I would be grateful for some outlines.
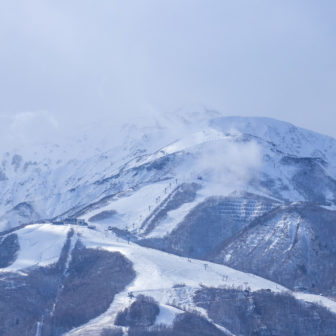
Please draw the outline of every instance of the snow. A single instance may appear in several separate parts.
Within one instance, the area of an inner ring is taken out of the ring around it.
[[[49,224],[34,224],[17,231],[20,248],[16,261],[13,264],[6,268],[2,269],[2,272],[14,272],[23,270],[29,267],[38,266],[44,267],[57,262],[59,258],[62,249],[65,243],[69,229],[69,227],[63,226],[57,226]]]
[[[164,181],[162,182],[154,183],[143,187],[133,192],[129,191],[110,201],[107,205],[86,213],[79,218],[83,219],[88,222],[91,217],[101,213],[104,211],[109,211],[113,210],[116,211],[116,215],[112,218],[104,222],[108,226],[113,226],[122,229],[139,229],[142,223],[150,214],[159,203],[157,200],[160,196],[160,203],[169,195],[168,191],[171,190],[170,182]],[[166,188],[167,193],[164,192]]]
[[[128,169],[137,167],[144,164],[148,163],[165,156],[175,153],[187,150],[198,145],[225,139],[230,139],[233,137],[224,134],[214,129],[210,128],[207,128],[200,131],[194,132],[188,132],[188,135],[183,134],[181,138],[175,141],[171,144],[160,149],[154,153],[145,157],[141,159],[135,159],[128,163],[127,166]]]
[[[174,318],[175,320],[176,315],[183,313],[183,311],[171,306],[163,304],[161,304],[160,307],[160,312],[156,319],[155,324],[158,325],[163,325],[161,324],[167,325],[169,326],[173,324]]]
[[[180,222],[182,222],[186,215],[196,206],[202,201],[198,197],[195,201],[187,203],[184,203],[182,206],[177,209],[170,211],[167,213],[167,217],[156,226],[153,231],[152,231],[145,237],[148,238],[159,238],[169,234],[173,230],[175,229]]]
[[[112,252],[119,251],[133,262],[135,270],[138,276],[134,282],[128,289],[128,291],[160,290],[166,288],[171,288],[176,284],[183,283],[191,287],[199,287],[201,283],[211,286],[218,286],[220,285],[249,287],[253,290],[268,288],[276,292],[285,289],[277,284],[254,275],[237,271],[223,265],[216,264],[199,260],[192,260],[192,262],[188,262],[188,258],[181,257],[153,249],[147,248],[131,243],[129,244],[122,240],[116,241],[111,234],[110,238],[103,238],[101,234],[81,227],[80,231],[83,242],[87,247],[94,248],[102,248]],[[207,264],[206,269],[203,264]]]
[[[50,218],[65,212],[74,207],[79,210],[106,196],[120,194],[99,208],[89,211],[80,217],[87,221],[92,217],[105,211],[116,211],[116,215],[96,225],[98,230],[103,231],[108,226],[139,232],[143,222],[173,190],[168,179],[178,177],[179,183],[194,182],[199,172],[211,167],[207,159],[202,166],[190,166],[187,155],[183,156],[183,164],[173,171],[157,176],[157,172],[146,172],[146,181],[135,174],[124,175],[120,173],[165,156],[180,152],[196,155],[208,152],[211,144],[236,143],[245,144],[244,135],[250,135],[262,154],[262,163],[257,172],[258,176],[274,183],[274,191],[258,185],[239,185],[243,191],[250,191],[260,195],[283,198],[292,201],[304,201],[304,197],[293,186],[292,179],[297,170],[294,166],[280,164],[283,156],[308,157],[320,157],[329,164],[324,168],[331,177],[335,177],[336,157],[336,143],[334,139],[275,120],[264,118],[247,118],[200,115],[190,131],[176,122],[176,133],[170,133],[171,124],[141,128],[130,126],[123,129],[126,133],[125,139],[112,146],[112,141],[101,149],[99,145],[103,143],[110,129],[106,125],[95,148],[90,145],[87,152],[82,149],[91,142],[92,138],[81,137],[63,147],[47,146],[29,161],[23,159],[21,166],[17,168],[11,164],[14,153],[5,155],[1,168],[7,179],[0,181],[0,217],[0,227],[7,226],[7,221],[16,222],[9,211],[17,204],[28,200],[43,218]],[[254,291],[261,289],[270,289],[275,292],[288,291],[283,287],[265,279],[220,265],[210,263],[197,260],[190,260],[125,242],[106,232],[95,232],[84,228],[72,227],[82,235],[82,239],[88,247],[103,248],[109,251],[119,251],[133,262],[137,277],[125,292],[118,294],[108,311],[81,329],[110,323],[119,309],[130,304],[127,291],[150,294],[159,301],[161,309],[157,322],[170,324],[177,311],[167,304],[173,300],[185,305],[192,305],[192,295],[202,284],[216,287],[220,286],[249,287]],[[17,231],[20,247],[17,259],[13,264],[1,271],[19,271],[34,266],[47,266],[57,261],[71,226],[57,226],[49,224],[33,224]],[[193,202],[183,204],[179,208],[168,212],[167,216],[147,237],[161,237],[172,231],[190,211],[208,196],[219,195],[223,185],[227,186],[223,196],[229,193],[229,178],[225,175],[222,180],[209,181],[204,177],[201,188]],[[336,313],[335,302],[325,297],[303,293],[295,293],[295,298],[320,304]],[[277,223],[277,228],[288,227],[294,240],[297,221],[290,218]],[[112,183],[106,182],[113,174],[121,176]],[[173,286],[184,282],[185,288],[177,291]],[[332,195],[328,190],[326,196],[332,200]],[[335,205],[325,209],[335,210]],[[256,242],[259,237],[249,237]],[[278,241],[274,240],[272,248]]]
[[[333,138],[312,131],[297,127],[289,123],[269,118],[251,117],[220,117],[210,121],[210,125],[216,129],[223,132],[230,132],[231,130],[235,130],[243,134],[249,134],[257,137],[267,142],[275,144],[277,149],[287,154],[302,157],[319,157],[323,159],[327,158],[333,161],[336,156],[336,142]]]
[[[123,171],[152,161],[158,158],[179,152],[193,153],[204,144],[225,142],[242,143],[242,135],[249,134],[257,142],[264,155],[269,155],[269,161],[263,160],[260,175],[266,174],[276,182],[275,189],[286,199],[293,201],[301,201],[305,198],[295,190],[289,182],[295,171],[291,166],[284,167],[278,162],[284,154],[300,157],[319,157],[327,161],[328,165],[324,168],[331,177],[335,177],[336,158],[336,141],[329,137],[295,127],[290,124],[266,118],[252,118],[224,117],[219,114],[196,111],[197,122],[193,122],[193,116],[186,121],[176,118],[172,121],[161,120],[157,126],[155,122],[140,127],[129,125],[120,129],[113,138],[105,136],[111,133],[110,124],[97,124],[94,131],[90,131],[94,136],[81,133],[72,137],[62,144],[53,144],[32,148],[33,155],[23,156],[22,161],[17,167],[11,163],[16,152],[4,154],[0,173],[7,177],[0,181],[0,219],[3,227],[8,221],[15,223],[11,218],[1,217],[18,204],[28,201],[42,218],[52,218],[65,212],[74,207],[82,208],[106,196],[126,190],[130,187],[136,188],[139,181],[135,176],[121,177],[118,186],[100,182]],[[185,164],[180,175],[188,173],[190,169],[196,169]],[[254,186],[255,192],[271,193],[260,186],[258,191]],[[148,181],[152,173],[148,172]],[[34,220],[27,218],[27,222]]]
[[[155,324],[171,324],[177,314],[181,313],[182,309],[190,310],[197,309],[193,302],[193,294],[203,286],[221,288],[238,288],[242,289],[249,288],[252,292],[267,288],[273,292],[285,292],[292,293],[297,299],[315,303],[326,307],[336,314],[336,302],[323,296],[289,291],[288,289],[278,284],[255,275],[238,271],[226,266],[203,261],[176,256],[160,251],[140,246],[133,243],[128,243],[111,233],[106,235],[101,232],[82,227],[72,225],[66,226],[61,226],[49,224],[33,224],[21,229],[16,232],[19,238],[20,250],[16,262],[1,272],[24,270],[28,267],[37,266],[46,266],[57,262],[66,240],[67,234],[72,228],[87,248],[103,249],[112,252],[120,252],[133,263],[133,267],[136,273],[136,278],[125,290],[117,295],[109,308],[105,313],[90,321],[85,325],[71,331],[68,335],[81,335],[85,332],[105,327],[112,324],[117,313],[121,310],[129,306],[132,301],[127,294],[131,291],[135,296],[139,294],[152,296],[160,304],[160,312]],[[72,246],[76,243],[73,239]]]
[[[118,294],[108,310],[103,314],[67,334],[73,336],[108,326],[112,324],[117,313],[131,304],[132,300],[127,295],[131,291],[135,296],[139,294],[151,296],[160,303],[160,314],[155,323],[171,324],[175,315],[182,312],[170,305],[173,304],[188,310],[196,309],[192,298],[194,294],[201,286],[227,288],[248,288],[253,291],[264,289],[269,289],[273,292],[292,292],[283,286],[252,274],[241,272],[225,266],[208,262],[180,257],[163,252],[143,247],[118,239],[112,234],[108,237],[102,237],[100,233],[89,230],[85,228],[79,228],[80,236],[85,245],[90,248],[101,248],[113,252],[118,251],[132,261],[137,277],[123,292]],[[336,312],[336,302],[321,296],[302,293],[293,293],[297,299],[316,303]],[[206,269],[203,264],[207,264]]]
[[[330,299],[321,295],[317,295],[313,294],[298,292],[294,292],[293,294],[297,299],[312,303],[314,303],[322,306],[328,309],[333,313],[336,314],[336,301]]]
[[[213,129],[209,128],[189,135],[162,149],[163,152],[170,154],[180,151],[185,150],[192,147],[209,142],[232,138],[232,136],[228,136],[224,134]]]
[[[172,304],[174,302],[183,306],[195,309],[192,298],[193,294],[203,285],[211,287],[228,287],[232,286],[244,288],[248,287],[255,291],[261,289],[268,288],[275,292],[286,291],[286,288],[267,280],[254,275],[238,271],[225,266],[203,261],[180,257],[156,250],[139,246],[117,238],[111,233],[106,237],[99,232],[90,230],[86,228],[76,228],[80,236],[83,243],[89,248],[95,248],[104,249],[111,252],[120,252],[132,262],[137,276],[135,280],[126,288],[124,292],[118,294],[108,310],[100,316],[90,321],[85,325],[71,331],[67,335],[82,335],[83,333],[98,329],[112,324],[117,313],[131,304],[131,300],[128,296],[128,292],[132,292],[135,296],[139,294],[149,295],[158,301],[163,310],[159,320],[167,324],[171,323],[172,316],[172,312],[177,313],[174,309],[167,312],[168,303]],[[182,288],[173,288],[178,284],[183,284]]]
[[[200,288],[201,284],[211,287],[234,287],[249,288],[253,291],[257,291],[263,289],[269,289],[274,292],[291,292],[286,288],[278,284],[252,274],[239,271],[226,266],[198,260],[175,256],[164,252],[143,247],[133,244],[128,244],[122,240],[117,242],[106,238],[103,242],[97,233],[81,228],[81,232],[85,245],[92,248],[102,248],[112,252],[119,251],[132,261],[137,275],[136,280],[128,287],[127,292],[131,291],[135,293],[149,293],[162,304],[167,304],[163,301],[173,292],[172,287],[177,284],[183,284],[189,288]],[[294,293],[295,297],[322,305],[336,313],[336,302],[323,296],[303,293]],[[206,270],[203,264],[207,264]]]

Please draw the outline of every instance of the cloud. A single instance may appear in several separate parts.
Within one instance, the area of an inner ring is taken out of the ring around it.
[[[2,152],[15,150],[22,153],[27,151],[36,145],[48,143],[58,143],[59,127],[59,122],[52,114],[47,111],[27,111],[9,115],[1,115],[1,136],[0,134],[1,145],[0,149]]]
[[[34,126],[34,130],[38,123],[41,127],[40,128],[44,129],[44,127],[55,129],[59,126],[59,124],[55,117],[50,113],[46,111],[37,111],[33,112],[29,111],[30,112],[23,112],[15,114],[12,119],[13,119],[11,126],[12,131],[24,131]]]
[[[243,189],[258,171],[262,163],[261,148],[255,141],[243,142],[239,140],[238,131],[233,131],[232,138],[208,143],[198,154],[196,160],[193,164],[192,170],[210,183],[212,192],[219,195]]]
[[[0,55],[0,114],[17,114],[23,111],[47,111],[57,119],[63,129],[76,129],[81,124],[89,124],[98,119],[108,118],[115,121],[149,113],[171,112],[186,104],[201,104],[224,112],[229,115],[267,116],[286,120],[299,125],[334,135],[335,107],[336,46],[334,17],[336,2],[328,0],[323,3],[309,0],[271,2],[267,0],[229,1],[178,0],[165,1],[149,0],[126,1],[104,0],[97,2],[86,0],[65,1],[20,0],[0,2],[0,42],[3,51]]]

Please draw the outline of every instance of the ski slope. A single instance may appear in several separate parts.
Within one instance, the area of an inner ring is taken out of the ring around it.
[[[291,293],[298,299],[317,304],[327,308],[336,314],[336,302],[326,297],[305,293],[293,292],[278,284],[252,274],[242,272],[226,266],[198,260],[181,257],[127,242],[117,237],[111,232],[105,233],[74,225],[33,224],[16,231],[19,239],[20,249],[16,261],[7,268],[2,269],[2,272],[18,272],[23,274],[28,267],[45,266],[57,262],[67,237],[69,230],[74,229],[72,247],[76,239],[80,239],[87,248],[102,249],[112,252],[119,252],[131,261],[136,274],[135,280],[122,292],[117,295],[107,311],[79,328],[70,331],[67,335],[82,335],[86,332],[94,332],[113,324],[116,314],[121,310],[129,306],[133,299],[128,296],[131,291],[134,296],[141,294],[153,297],[160,304],[160,313],[155,323],[171,325],[176,315],[189,310],[199,310],[202,314],[206,314],[203,310],[195,306],[193,299],[195,292],[203,286],[219,288],[231,288],[248,289],[252,291],[257,291],[263,289],[268,289],[276,293],[284,292]]]
[[[115,215],[110,218],[106,221],[101,221],[104,227],[109,226],[113,226],[122,229],[139,230],[142,223],[150,214],[169,194],[172,189],[172,182],[166,181],[146,185],[141,188],[123,193],[111,200],[105,205],[96,209],[87,212],[83,215],[79,217],[87,222],[95,222],[89,219],[104,212],[115,211]]]
[[[178,310],[169,308],[172,304],[184,310],[200,310],[194,305],[193,295],[201,286],[226,288],[230,287],[243,289],[247,288],[252,291],[256,291],[267,288],[273,292],[292,292],[286,288],[276,283],[251,274],[238,271],[223,265],[175,256],[164,252],[143,247],[124,241],[110,233],[108,237],[102,237],[101,233],[83,228],[77,228],[78,232],[84,244],[89,248],[98,248],[113,252],[119,252],[126,256],[132,263],[137,275],[136,279],[122,293],[118,294],[115,300],[104,314],[92,320],[87,324],[68,333],[68,335],[80,335],[84,332],[93,331],[112,324],[117,313],[128,306],[132,301],[128,296],[129,291],[135,295],[142,294],[150,296],[159,302],[161,311],[156,323],[171,324],[173,318],[172,314],[182,313]],[[293,293],[297,299],[322,305],[336,314],[336,302],[322,296],[303,293]]]
[[[8,267],[0,270],[2,272],[18,272],[30,267],[44,267],[57,262],[59,258],[67,237],[67,233],[71,229],[67,226],[59,226],[48,224],[34,224],[25,227],[15,232],[18,236],[20,248],[16,259],[14,263]]]

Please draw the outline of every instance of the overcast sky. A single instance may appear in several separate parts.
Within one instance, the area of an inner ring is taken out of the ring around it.
[[[0,4],[0,133],[28,129],[32,136],[58,128],[74,127],[78,123],[85,123],[108,116],[117,120],[124,117],[173,111],[183,106],[202,105],[218,110],[228,115],[265,116],[280,119],[336,137],[336,0],[121,0],[21,0],[2,0]]]

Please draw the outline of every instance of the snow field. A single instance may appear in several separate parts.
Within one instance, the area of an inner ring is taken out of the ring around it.
[[[66,241],[68,231],[70,230],[69,226],[58,226],[50,224],[34,224],[25,227],[22,229],[15,232],[18,236],[20,248],[15,262],[8,267],[2,270],[4,272],[14,272],[35,266],[44,267],[57,262],[60,256],[61,251]]]

